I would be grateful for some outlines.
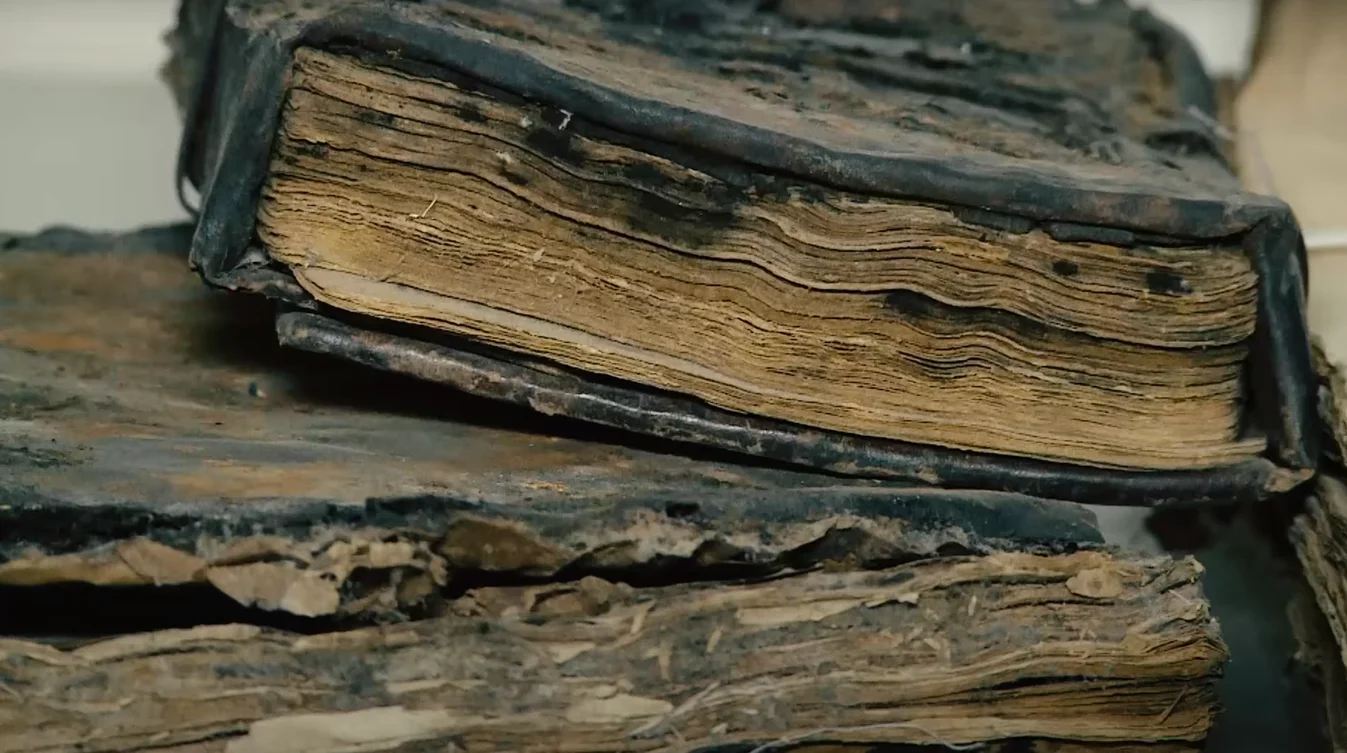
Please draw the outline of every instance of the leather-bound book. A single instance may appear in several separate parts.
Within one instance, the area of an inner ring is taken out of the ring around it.
[[[1308,478],[1316,453],[1301,234],[1288,208],[1276,199],[1243,193],[1227,164],[1209,81],[1182,36],[1121,0],[954,1],[543,0],[314,3],[307,1],[185,3],[171,73],[187,116],[181,172],[202,196],[192,260],[209,283],[280,299],[280,341],[575,419],[838,473],[940,486],[1016,491],[1073,500],[1142,504],[1256,499],[1288,490]]]

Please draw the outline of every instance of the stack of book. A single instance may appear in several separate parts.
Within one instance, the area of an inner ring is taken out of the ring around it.
[[[166,74],[186,115],[180,175],[202,195],[194,229],[106,238],[71,233],[7,239],[0,260],[0,297],[38,291],[0,335],[0,393],[23,413],[0,429],[15,470],[0,486],[0,521],[16,532],[0,549],[0,594],[23,601],[1,646],[0,751],[163,749],[220,750],[765,750],[836,743],[1014,751],[1196,751],[1217,715],[1214,685],[1227,655],[1192,559],[1141,556],[1107,547],[1085,502],[1144,505],[1266,499],[1309,481],[1319,460],[1316,381],[1305,326],[1301,234],[1284,203],[1242,193],[1223,158],[1209,82],[1183,38],[1125,2],[500,1],[185,1]],[[73,628],[83,606],[136,617]],[[209,287],[252,293],[221,301]]]

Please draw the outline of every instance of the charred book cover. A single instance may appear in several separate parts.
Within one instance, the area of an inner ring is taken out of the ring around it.
[[[281,341],[585,421],[833,472],[948,487],[1010,490],[1066,499],[1134,504],[1254,499],[1287,490],[1310,476],[1317,455],[1301,235],[1287,206],[1243,191],[1225,160],[1229,135],[1218,123],[1211,84],[1184,38],[1121,0],[954,1],[512,0],[505,2],[228,2],[184,3],[168,74],[187,117],[180,170],[202,195],[192,261],[211,284],[275,297]]]

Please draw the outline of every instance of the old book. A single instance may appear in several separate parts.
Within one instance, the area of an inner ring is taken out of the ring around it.
[[[1340,369],[1317,342],[1314,353],[1316,368],[1320,378],[1319,404],[1322,430],[1326,438],[1322,471],[1301,512],[1292,523],[1290,535],[1309,595],[1291,616],[1300,647],[1300,660],[1318,679],[1324,698],[1324,716],[1327,735],[1336,751],[1347,750],[1347,588],[1347,487],[1347,452],[1347,383]]]
[[[1038,229],[1020,235],[963,222],[950,210],[794,181],[632,140],[565,113],[489,91],[474,81],[433,81],[351,55],[301,49],[296,56],[257,229],[261,242],[317,299],[340,309],[425,325],[575,367],[705,399],[715,406],[843,432],[948,446],[1113,465],[1168,469],[1228,463],[1263,451],[1265,437],[1241,437],[1247,343],[1254,330],[1257,274],[1240,248],[1125,249],[1056,241]]]
[[[1307,583],[1293,594],[1287,611],[1295,642],[1295,663],[1309,681],[1310,692],[1318,696],[1322,702],[1317,714],[1324,737],[1334,753],[1347,752],[1347,671],[1331,627]]]
[[[1347,750],[1347,686],[1344,680],[1347,670],[1347,595],[1344,589],[1344,555],[1347,551],[1347,490],[1340,478],[1324,477],[1307,503],[1307,509],[1294,523],[1291,535],[1304,576],[1314,600],[1300,606],[1300,613],[1291,615],[1297,629],[1301,648],[1300,660],[1319,678],[1319,687],[1323,695],[1325,727],[1335,751]]]
[[[213,284],[261,291],[318,312],[322,328],[281,321],[281,340],[572,417],[848,473],[1084,499],[1098,492],[1128,502],[1267,496],[1302,482],[1314,455],[1298,231],[1284,204],[1241,193],[1211,129],[1212,89],[1182,38],[1124,2],[1017,4],[1014,11],[982,3],[749,3],[342,3],[185,4],[177,70],[200,70],[184,141],[184,170],[205,195],[193,259]]]
[[[668,443],[625,444],[528,411],[467,398],[425,414],[434,386],[285,350],[256,334],[274,326],[268,305],[206,289],[183,263],[191,227],[104,236],[67,231],[0,237],[0,299],[12,302],[0,331],[0,704],[0,752],[58,751],[569,750],[774,750],[789,743],[867,747],[881,742],[1020,753],[1171,753],[1196,750],[1217,713],[1213,687],[1226,651],[1200,589],[1201,566],[1189,559],[1142,558],[1106,549],[1092,513],[1081,505],[1001,492],[914,487],[681,455]]]
[[[771,749],[809,743],[906,743],[958,750],[1008,738],[1072,741],[1067,750],[1114,750],[1111,744],[1201,742],[1214,716],[1213,678],[1225,655],[1197,587],[1195,562],[1141,562],[1082,552],[1071,556],[1002,555],[944,558],[878,571],[819,572],[754,584],[630,588],[594,577],[570,584],[476,588],[447,604],[448,617],[330,634],[295,635],[238,624],[130,635],[59,649],[34,641],[0,640],[6,686],[19,695],[0,694],[0,751],[14,753],[75,747],[88,752],[140,749],[246,752],[431,749],[541,751]],[[1062,750],[1022,743],[1013,750]]]

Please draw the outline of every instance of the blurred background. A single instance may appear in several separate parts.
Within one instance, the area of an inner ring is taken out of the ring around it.
[[[168,51],[161,37],[174,21],[177,0],[0,0],[0,228],[13,232],[33,231],[59,222],[109,230],[184,218],[175,196],[172,176],[180,123],[169,92],[156,76]]]

